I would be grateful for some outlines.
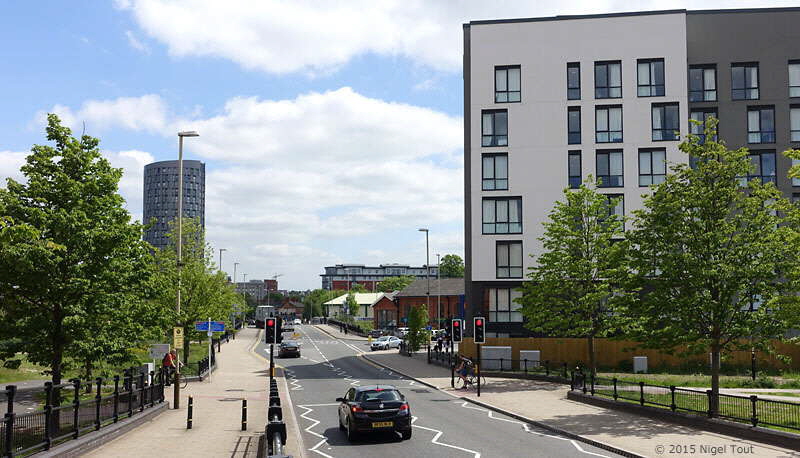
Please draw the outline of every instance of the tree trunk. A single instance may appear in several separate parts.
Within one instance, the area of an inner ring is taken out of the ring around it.
[[[188,365],[189,360],[190,346],[190,341],[189,337],[187,333],[187,327],[185,326],[183,327],[184,331],[184,336],[183,355],[183,359],[184,365]]]
[[[594,335],[588,335],[587,339],[589,358],[589,366],[591,375],[596,375],[596,358],[594,340]]]
[[[717,416],[719,409],[719,383],[720,361],[720,347],[719,338],[716,338],[711,347],[711,387],[712,395],[709,401],[709,409],[713,416]]]

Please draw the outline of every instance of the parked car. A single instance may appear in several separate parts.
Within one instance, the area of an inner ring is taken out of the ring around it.
[[[395,332],[395,336],[402,338],[406,336],[409,332],[409,328],[407,327],[398,327]]]
[[[338,410],[339,429],[347,432],[348,441],[354,441],[359,433],[366,433],[392,431],[401,433],[403,440],[411,439],[412,431],[410,407],[404,396],[392,385],[368,385],[349,389],[343,397],[335,399],[340,403]]]
[[[376,340],[371,343],[370,349],[374,351],[375,350],[387,350],[391,348],[399,348],[400,343],[402,340],[395,336],[382,336]]]
[[[284,340],[280,343],[279,352],[279,358],[290,356],[300,357],[300,342],[293,340]]]
[[[436,339],[441,335],[443,338],[446,333],[446,329],[435,329],[430,332],[431,340],[435,340]]]
[[[302,323],[301,319],[297,318],[295,320],[294,318],[293,324],[296,325],[301,325]]]
[[[372,329],[374,330],[369,331],[368,335],[371,337],[376,338],[378,338],[384,335],[384,333],[382,330],[376,329]]]

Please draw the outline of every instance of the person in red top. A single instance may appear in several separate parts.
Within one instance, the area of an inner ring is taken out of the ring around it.
[[[178,363],[177,358],[177,354],[176,350],[172,350],[165,355],[162,361],[162,365],[166,372],[167,376],[166,385],[169,386],[172,380]]]

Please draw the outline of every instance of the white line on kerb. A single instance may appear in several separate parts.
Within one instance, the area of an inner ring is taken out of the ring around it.
[[[474,458],[480,458],[481,454],[479,452],[472,450],[445,443],[439,442],[438,439],[443,433],[442,431],[431,428],[418,425],[414,424],[419,417],[412,417],[412,426],[418,428],[437,433],[431,438],[431,443],[442,446],[464,451],[464,452],[473,454]]]

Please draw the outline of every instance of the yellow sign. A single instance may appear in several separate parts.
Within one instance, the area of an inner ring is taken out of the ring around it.
[[[182,327],[173,327],[173,347],[177,349],[183,347],[184,343],[184,336]]]

